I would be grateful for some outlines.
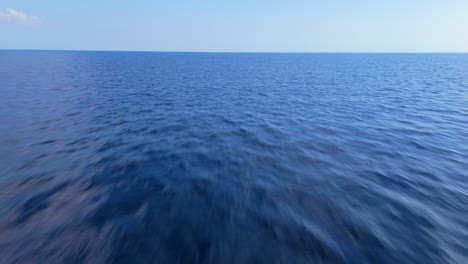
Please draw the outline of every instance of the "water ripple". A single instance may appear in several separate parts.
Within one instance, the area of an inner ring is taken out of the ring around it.
[[[229,54],[0,51],[0,263],[468,263],[468,258],[468,107],[468,56],[461,54]]]

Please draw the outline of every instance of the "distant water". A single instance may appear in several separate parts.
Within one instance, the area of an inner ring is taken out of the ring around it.
[[[0,51],[0,263],[371,263],[468,263],[468,54],[235,54]]]

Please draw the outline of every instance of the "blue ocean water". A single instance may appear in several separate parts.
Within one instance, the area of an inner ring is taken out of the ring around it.
[[[468,263],[468,54],[257,54],[33,51],[0,51],[0,263]]]

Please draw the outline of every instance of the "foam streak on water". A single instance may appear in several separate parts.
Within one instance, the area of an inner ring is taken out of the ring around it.
[[[468,55],[456,54],[236,54],[0,51],[0,263],[404,263],[468,263]]]

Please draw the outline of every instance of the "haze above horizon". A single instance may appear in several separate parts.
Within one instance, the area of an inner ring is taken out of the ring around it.
[[[136,3],[86,0],[78,2],[67,2],[52,0],[37,2],[22,0],[0,0],[0,33],[2,37],[0,49],[83,50],[224,52],[468,52],[468,2],[461,0],[438,1],[434,0],[415,0],[410,3],[400,0],[391,2],[364,0],[353,1],[335,0],[324,2],[296,0],[286,2],[277,0],[260,0],[253,3],[243,0],[232,3],[220,3],[213,0],[168,2],[143,0]]]

